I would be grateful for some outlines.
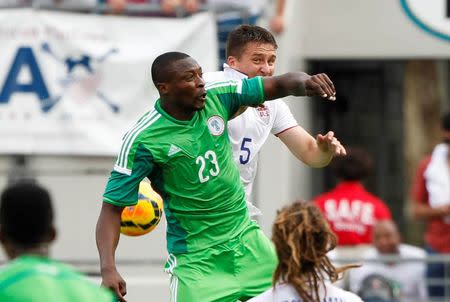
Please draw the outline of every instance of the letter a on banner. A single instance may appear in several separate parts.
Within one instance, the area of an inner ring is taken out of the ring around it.
[[[12,64],[0,93],[0,103],[8,103],[11,97],[15,93],[34,93],[42,101],[49,99],[49,94],[35,57],[31,48],[29,47],[23,47],[19,48]],[[31,77],[31,81],[28,83],[19,83],[19,78],[20,72],[24,67],[28,67]]]

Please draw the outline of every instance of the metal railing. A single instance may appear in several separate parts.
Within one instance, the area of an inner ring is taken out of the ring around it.
[[[375,259],[369,258],[334,258],[332,262],[339,262],[339,264],[350,263],[381,263],[385,262],[406,263],[423,263],[424,265],[434,263],[440,263],[445,264],[445,273],[444,278],[436,279],[428,279],[424,276],[425,283],[425,288],[429,285],[438,285],[445,286],[445,297],[430,297],[426,300],[421,299],[409,300],[406,302],[446,302],[450,301],[450,254],[448,255],[428,255],[424,258],[417,258],[393,256],[381,256]],[[99,261],[96,259],[89,259],[84,260],[80,259],[58,259],[58,260],[76,267],[87,275],[96,277],[100,276],[99,269]],[[133,267],[140,270],[143,266],[148,267],[160,268],[164,265],[165,259],[159,259],[137,260],[129,259],[117,259],[117,266],[125,266],[132,271]],[[388,278],[391,276],[384,276]],[[0,264],[6,264],[4,262]],[[404,302],[405,300],[400,301]]]
[[[426,266],[430,264],[443,264],[444,272],[443,278],[428,278],[425,274],[423,277],[425,284],[425,288],[432,286],[440,286],[444,288],[444,297],[436,297],[430,296],[425,300],[418,298],[413,301],[409,300],[407,302],[450,302],[450,254],[427,254],[424,258],[416,257],[402,257],[395,255],[385,255],[374,258],[336,257],[332,259],[332,262],[337,264],[337,266],[345,264],[362,264],[360,265],[368,264],[387,263],[391,264],[406,263],[421,263]],[[391,276],[383,276],[388,278]],[[400,300],[403,302],[406,300]]]
[[[113,12],[109,5],[100,3],[94,5],[82,4],[84,3],[63,2],[56,4],[51,4],[47,2],[31,1],[31,4],[27,5],[17,3],[8,5],[0,3],[0,9],[27,8],[31,8],[39,10],[51,10],[71,12],[91,13],[100,14],[112,14]],[[210,4],[204,3],[199,5],[199,12],[209,11],[214,13],[239,12],[240,16],[245,20],[249,20],[250,14],[248,7],[231,4]],[[154,15],[162,12],[161,5],[158,3],[150,3],[146,4],[127,4],[119,15],[143,15],[147,14]],[[179,6],[174,9],[174,17],[185,17],[191,14],[181,6]]]

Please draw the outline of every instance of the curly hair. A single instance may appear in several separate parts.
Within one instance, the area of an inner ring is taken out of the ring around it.
[[[323,284],[324,280],[329,280],[333,282],[339,279],[340,274],[349,268],[355,267],[358,265],[348,265],[338,268],[334,266],[326,255],[330,250],[334,249],[337,243],[337,239],[320,211],[312,202],[297,201],[280,210],[276,218],[272,231],[273,232],[272,239],[275,245],[276,250],[279,262],[273,277],[273,283],[275,284],[280,281],[288,283],[292,285],[298,293],[304,302],[320,302],[319,293],[319,287]]]

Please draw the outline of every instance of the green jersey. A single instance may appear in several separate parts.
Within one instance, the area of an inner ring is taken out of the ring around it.
[[[63,264],[57,262],[44,257],[30,256],[23,256],[16,259],[6,266],[0,273],[0,301],[17,302],[33,301],[34,302],[77,302],[81,301],[104,302],[112,302],[117,300],[110,291],[95,284],[79,273]]]
[[[190,121],[182,121],[174,119],[163,110],[158,99],[153,110],[143,116],[131,130],[124,136],[121,150],[113,171],[108,181],[104,195],[104,202],[119,206],[136,205],[139,182],[146,177],[150,178],[153,188],[163,197],[167,226],[167,247],[169,252],[174,254],[197,251],[229,240],[254,224],[249,218],[245,200],[245,193],[239,177],[239,172],[233,160],[232,151],[227,132],[227,122],[241,106],[261,104],[264,100],[263,81],[261,77],[236,81],[216,82],[206,86],[207,94],[204,108],[196,112]]]

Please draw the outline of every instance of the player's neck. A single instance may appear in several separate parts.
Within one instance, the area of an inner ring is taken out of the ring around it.
[[[187,121],[191,120],[194,116],[196,111],[187,111],[181,108],[177,105],[174,105],[173,102],[165,101],[161,99],[161,107],[164,111],[175,119],[182,121]]]
[[[25,256],[34,256],[45,257],[49,257],[49,249],[48,245],[42,245],[31,248],[15,247],[11,249],[8,251],[8,255],[10,259],[14,259],[18,257]]]

